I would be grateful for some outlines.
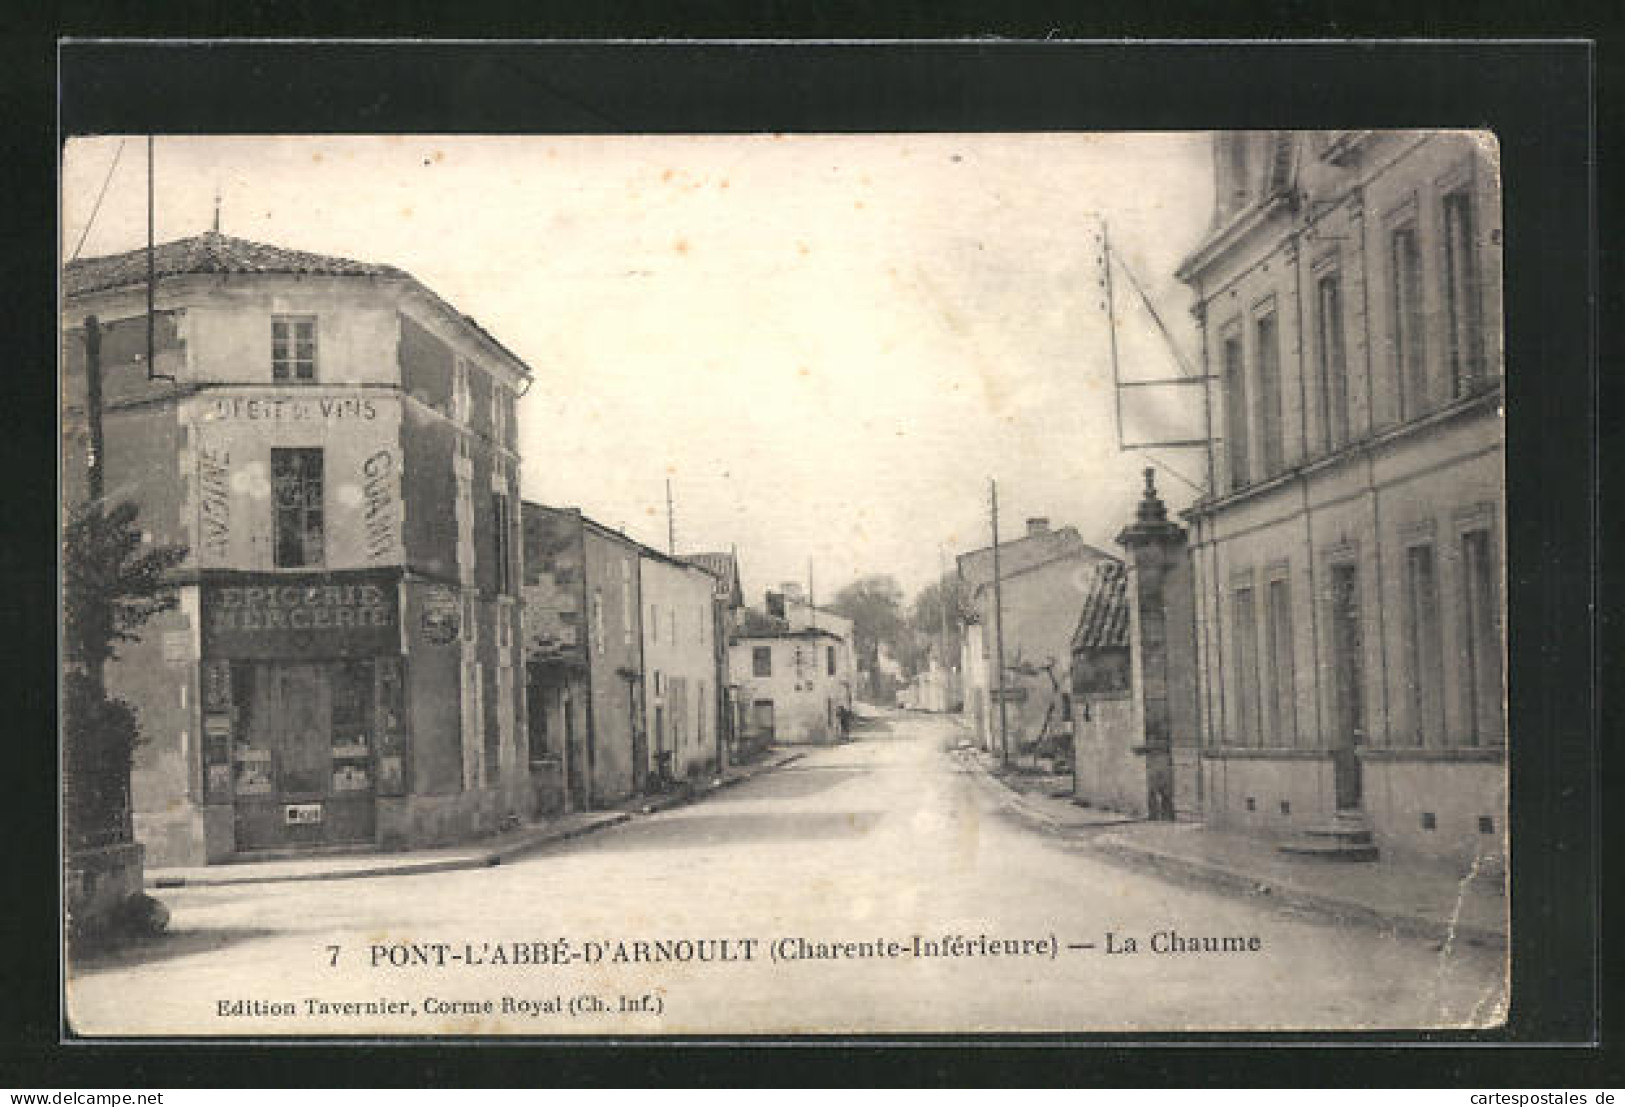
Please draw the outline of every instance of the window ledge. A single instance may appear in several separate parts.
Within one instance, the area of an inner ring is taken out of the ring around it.
[[[1361,760],[1427,762],[1468,762],[1497,763],[1506,761],[1506,747],[1502,745],[1490,746],[1414,747],[1361,747],[1357,752]]]
[[[1321,760],[1331,756],[1331,750],[1316,748],[1232,746],[1215,746],[1202,749],[1202,756],[1207,759],[1218,760],[1238,759],[1301,760]]]

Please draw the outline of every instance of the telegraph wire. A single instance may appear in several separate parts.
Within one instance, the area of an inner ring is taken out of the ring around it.
[[[70,260],[73,261],[78,259],[83,246],[92,228],[109,186],[113,174],[118,164],[126,140],[121,138],[92,210]]]

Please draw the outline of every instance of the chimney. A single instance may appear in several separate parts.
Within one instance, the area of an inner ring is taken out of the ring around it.
[[[1027,537],[1035,537],[1049,533],[1050,522],[1048,517],[1034,517],[1026,519]]]

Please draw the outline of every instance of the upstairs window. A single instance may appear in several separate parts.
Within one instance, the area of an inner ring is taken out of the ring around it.
[[[1483,334],[1475,223],[1470,193],[1464,188],[1445,195],[1443,200],[1445,283],[1448,349],[1453,394],[1459,396],[1469,393],[1483,375]]]
[[[510,408],[505,388],[494,383],[491,392],[491,411],[492,441],[500,448],[508,448],[511,444],[509,421]]]
[[[1421,256],[1414,224],[1397,227],[1390,233],[1390,306],[1392,321],[1392,341],[1399,388],[1401,419],[1411,419],[1422,413],[1427,407],[1427,377],[1423,323]]]
[[[316,373],[316,317],[312,315],[274,315],[272,319],[272,373],[274,381],[314,381]]]
[[[1231,487],[1237,489],[1244,487],[1248,481],[1250,464],[1247,413],[1247,400],[1241,337],[1233,333],[1224,339],[1222,349],[1229,464]]]
[[[471,404],[470,370],[467,361],[459,359],[455,362],[454,377],[453,404],[453,417],[457,422],[465,424],[470,420]]]
[[[1348,384],[1347,377],[1340,275],[1335,270],[1320,276],[1316,283],[1317,366],[1320,380],[1320,412],[1326,449],[1331,452],[1345,445],[1349,438]]]
[[[497,594],[509,595],[513,592],[511,516],[508,497],[500,493],[492,493],[493,528],[493,547],[492,554],[494,562]]]
[[[771,647],[754,647],[752,653],[753,677],[772,677],[772,654]]]
[[[272,448],[271,458],[274,523],[273,547],[274,565],[279,568],[318,566],[324,561],[323,451],[319,448]]]
[[[1282,470],[1284,463],[1280,351],[1276,316],[1273,311],[1259,317],[1255,322],[1260,410],[1261,457],[1266,477],[1273,476]]]

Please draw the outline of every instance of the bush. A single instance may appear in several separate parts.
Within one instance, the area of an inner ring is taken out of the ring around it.
[[[103,696],[85,673],[69,673],[64,682],[63,742],[64,822],[70,848],[93,848],[126,839],[129,822],[129,774],[134,751],[140,736],[137,713],[127,701]]]

